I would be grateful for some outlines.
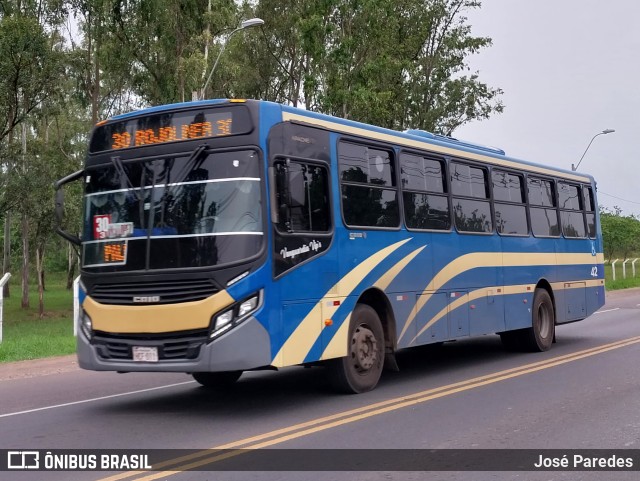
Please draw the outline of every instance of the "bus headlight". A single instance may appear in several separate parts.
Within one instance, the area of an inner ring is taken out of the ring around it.
[[[243,302],[239,305],[238,314],[239,317],[242,317],[249,313],[254,311],[258,305],[258,295],[256,295],[247,300]]]
[[[88,340],[91,340],[92,336],[92,321],[90,317],[83,311],[82,311],[81,315],[81,319],[80,326],[82,331]]]
[[[240,302],[237,302],[225,311],[214,316],[212,324],[213,328],[210,334],[210,340],[220,335],[235,326],[239,324],[245,320],[260,307],[262,296],[262,290],[256,293]]]

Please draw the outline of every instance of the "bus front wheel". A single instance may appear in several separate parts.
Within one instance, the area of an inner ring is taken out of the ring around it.
[[[377,384],[380,378],[384,363],[384,336],[381,322],[377,313],[372,307],[364,304],[357,304],[351,315],[348,336],[348,353],[346,357],[333,360],[329,362],[331,380],[339,391],[347,393],[360,393],[372,390]]]
[[[229,386],[235,383],[240,377],[243,371],[229,371],[225,372],[196,372],[192,373],[193,379],[203,386],[209,388],[219,388]]]

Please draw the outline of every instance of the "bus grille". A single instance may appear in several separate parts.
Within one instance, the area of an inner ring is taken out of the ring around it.
[[[101,335],[97,335],[92,339],[92,343],[96,348],[100,358],[106,360],[132,360],[132,346],[145,346],[157,348],[159,361],[192,360],[198,358],[201,346],[208,340],[208,331],[203,331],[185,336],[179,336],[175,332],[170,340],[166,340],[159,337],[154,338],[145,337],[138,340],[134,338],[123,339],[118,336]]]
[[[91,291],[90,296],[96,301],[103,304],[132,305],[167,304],[197,301],[202,300],[214,294],[219,290],[210,279],[194,279],[192,280],[135,282],[112,284],[96,284]],[[134,299],[151,298],[151,301],[134,302]]]

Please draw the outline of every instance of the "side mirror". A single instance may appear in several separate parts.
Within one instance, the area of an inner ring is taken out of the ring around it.
[[[84,176],[84,171],[80,170],[61,179],[55,183],[55,213],[57,225],[56,232],[62,237],[73,244],[80,246],[82,240],[78,237],[63,230],[61,226],[62,226],[64,214],[64,195],[61,189],[65,184],[78,180]]]

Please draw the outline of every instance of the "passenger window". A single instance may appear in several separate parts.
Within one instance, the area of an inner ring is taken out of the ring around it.
[[[492,170],[492,180],[496,229],[498,233],[505,235],[528,235],[529,231],[523,193],[523,183],[522,176],[498,170]]]
[[[489,197],[488,192],[488,185],[486,181],[486,171],[480,168],[474,167],[468,165],[451,162],[451,178],[452,194],[470,197],[486,199]]]
[[[400,219],[398,200],[398,193],[396,187],[393,152],[350,142],[340,142],[338,147],[339,169],[342,183],[341,187],[342,209],[345,223],[350,226],[393,228],[399,227]]]
[[[565,237],[574,238],[585,238],[587,235],[584,216],[582,212],[582,199],[579,186],[562,182],[558,182],[558,193],[560,212],[560,219],[563,233]]]
[[[450,220],[449,201],[446,195],[445,168],[444,160],[404,153],[400,157],[401,181],[403,189],[403,201],[406,226],[411,229],[450,230]]]
[[[583,190],[584,194],[585,216],[587,227],[587,233],[590,238],[596,238],[596,226],[595,205],[595,201],[593,195],[592,188],[590,187],[584,186]]]
[[[532,205],[547,207],[556,207],[554,185],[553,181],[533,178],[529,177],[527,183],[529,200],[529,204]]]
[[[453,196],[452,203],[455,225],[458,230],[464,232],[489,233],[493,231],[493,223],[492,219],[486,170],[481,168],[455,162],[450,162],[450,168],[451,188]]]

